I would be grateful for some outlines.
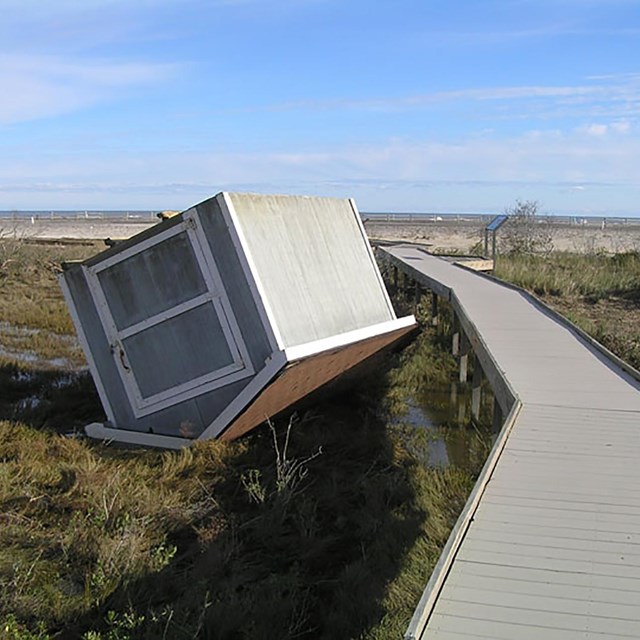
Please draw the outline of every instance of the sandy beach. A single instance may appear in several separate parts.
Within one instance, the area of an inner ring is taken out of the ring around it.
[[[365,228],[370,238],[414,242],[428,245],[429,249],[439,253],[458,252],[477,254],[484,240],[484,227],[483,223],[466,220],[444,220],[417,222],[389,222],[370,219],[365,222]],[[548,227],[554,250],[584,253],[604,252],[609,253],[619,253],[633,251],[640,251],[640,218],[621,224],[607,224],[572,225],[565,223],[551,223]],[[500,230],[497,237],[498,251],[500,248]]]
[[[0,233],[4,236],[14,236],[18,238],[29,240],[61,240],[65,239],[78,240],[102,240],[109,238],[116,240],[126,239],[151,227],[161,221],[149,218],[144,220],[117,218],[34,218],[26,217],[17,219],[7,218],[0,218]]]
[[[13,237],[31,240],[102,240],[109,238],[116,240],[126,239],[159,223],[156,219],[92,218],[39,218],[0,218],[0,237]],[[478,220],[455,220],[393,221],[366,219],[365,228],[370,238],[422,243],[435,252],[450,252],[478,254],[484,237],[484,225]],[[598,252],[617,253],[640,250],[640,218],[621,223],[574,225],[563,223],[551,223],[549,230],[555,250],[588,253]],[[498,232],[498,250],[500,247],[500,232]]]

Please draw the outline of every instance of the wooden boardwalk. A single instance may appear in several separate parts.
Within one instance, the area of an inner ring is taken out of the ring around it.
[[[460,268],[411,246],[380,249],[399,269],[451,301],[507,418],[478,482],[450,538],[411,622],[406,638],[445,640],[466,638],[494,640],[556,640],[640,638],[640,385],[632,370],[623,371],[618,362],[526,294]]]

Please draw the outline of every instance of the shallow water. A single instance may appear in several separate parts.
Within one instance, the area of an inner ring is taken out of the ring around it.
[[[18,346],[24,339],[38,335],[45,334],[65,349],[74,350],[79,349],[79,343],[75,335],[62,335],[38,329],[13,325],[7,322],[0,322],[0,357],[29,365],[36,369],[62,369],[70,371],[81,371],[87,368],[85,364],[79,365],[68,358],[63,357],[45,358],[32,349],[25,349]],[[8,344],[17,347],[12,349]],[[4,338],[5,344],[2,344]]]
[[[390,417],[393,424],[421,429],[426,432],[426,443],[419,447],[413,447],[413,453],[429,467],[445,467],[453,465],[470,470],[477,465],[478,459],[487,453],[491,443],[490,419],[493,396],[489,385],[483,385],[481,409],[479,420],[472,420],[471,411],[471,385],[452,382],[446,385],[432,385],[423,388],[407,400],[407,409],[405,413]]]

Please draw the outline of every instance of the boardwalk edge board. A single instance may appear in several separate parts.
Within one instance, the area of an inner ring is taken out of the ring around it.
[[[484,492],[490,480],[520,411],[522,404],[516,400],[512,407],[475,485],[451,533],[420,599],[404,638],[408,640],[420,640],[434,606],[462,543],[468,528],[472,521]]]

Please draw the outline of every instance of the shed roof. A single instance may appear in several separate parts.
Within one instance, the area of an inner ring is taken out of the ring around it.
[[[394,320],[395,315],[375,262],[355,204],[352,200],[318,197],[242,194],[223,194],[264,301],[275,331],[283,348],[291,347]]]

